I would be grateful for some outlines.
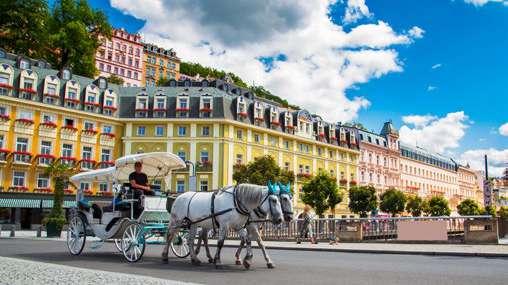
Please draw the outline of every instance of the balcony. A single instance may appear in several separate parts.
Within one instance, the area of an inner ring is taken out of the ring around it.
[[[28,127],[33,125],[34,123],[35,122],[31,119],[23,118],[19,118],[15,120],[15,125],[19,127]]]
[[[30,152],[22,151],[14,151],[13,154],[13,163],[24,164],[31,164],[32,155]]]
[[[97,168],[106,168],[111,167],[115,165],[115,162],[113,161],[100,161],[97,166]]]
[[[164,108],[154,108],[153,111],[153,117],[156,118],[161,118],[166,117],[166,109]]]
[[[59,158],[60,163],[67,165],[70,167],[74,167],[76,163],[76,159],[75,157],[71,157],[63,156]]]
[[[96,161],[92,159],[83,159],[79,162],[81,169],[86,170],[94,169],[95,167]]]
[[[198,162],[196,165],[196,171],[199,172],[211,172],[213,171],[213,167],[212,162],[207,160],[207,161]]]
[[[211,109],[213,108],[208,107],[204,107],[199,110],[200,112],[200,117],[205,118],[210,118],[213,110]]]
[[[44,194],[50,194],[52,193],[52,189],[47,187],[42,187],[44,188],[34,188],[33,192],[35,193]]]
[[[180,108],[176,108],[175,110],[177,114],[177,117],[188,117],[190,110],[190,108],[186,107],[178,107]]]
[[[40,166],[47,166],[51,165],[54,161],[55,160],[55,156],[50,154],[40,154],[36,156],[37,161],[37,165]]]
[[[12,91],[14,88],[13,86],[8,84],[2,83],[0,83],[0,95],[12,96]]]
[[[25,193],[29,191],[28,187],[24,186],[10,186],[7,190],[7,192],[21,193]]]
[[[81,131],[82,135],[89,136],[89,137],[93,137],[97,135],[98,133],[98,131],[94,129],[90,128],[88,129],[84,129]]]
[[[104,105],[103,108],[103,114],[112,116],[117,110],[118,109],[114,106],[108,106]]]
[[[90,102],[86,101],[84,102],[85,110],[86,111],[92,112],[94,113],[98,113],[100,110],[100,104],[95,102]]]
[[[66,107],[72,108],[74,109],[78,108],[80,104],[80,100],[79,99],[71,98],[64,98],[65,106]]]
[[[148,117],[148,113],[149,109],[147,108],[136,108],[135,111],[135,117],[138,118],[144,118]]]
[[[7,160],[8,155],[12,152],[11,151],[6,149],[0,149],[0,163],[5,163]]]
[[[21,88],[19,89],[18,90],[18,97],[22,99],[29,100],[38,100],[37,91],[31,88]]]
[[[45,93],[44,95],[43,93],[43,102],[47,104],[49,104],[58,105],[60,101],[60,95],[56,94]]]
[[[53,122],[49,121],[45,122],[43,122],[39,124],[39,127],[47,129],[55,129],[57,128],[57,124]]]

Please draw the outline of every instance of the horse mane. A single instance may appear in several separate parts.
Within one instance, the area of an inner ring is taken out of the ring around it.
[[[266,190],[267,186],[261,186],[253,184],[239,184],[236,188],[235,192],[239,201],[246,206],[252,209],[256,208],[261,202],[263,195],[263,190]]]

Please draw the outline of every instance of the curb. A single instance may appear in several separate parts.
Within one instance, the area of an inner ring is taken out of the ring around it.
[[[360,249],[352,249],[330,248],[311,248],[295,247],[273,246],[268,246],[267,244],[266,249],[271,250],[281,250],[304,251],[331,252],[352,253],[375,254],[386,254],[409,255],[439,256],[473,257],[496,258],[508,258],[508,253],[492,253],[470,252],[429,251],[421,251],[399,250],[382,250]],[[238,246],[229,244],[225,244],[224,247],[233,248],[237,248]],[[256,245],[253,245],[252,248],[260,248]],[[210,246],[215,247],[217,246],[214,244],[209,244]]]

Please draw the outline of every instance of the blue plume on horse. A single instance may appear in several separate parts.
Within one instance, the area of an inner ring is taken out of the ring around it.
[[[291,196],[291,189],[290,182],[289,182],[285,185],[281,183],[279,183],[280,194],[290,194]]]
[[[273,195],[277,193],[276,189],[275,188],[275,184],[272,184],[271,181],[268,181],[267,184],[268,189],[268,193],[269,195]]]

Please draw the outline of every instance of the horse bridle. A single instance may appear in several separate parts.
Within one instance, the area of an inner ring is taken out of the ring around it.
[[[282,206],[282,197],[281,199],[281,203],[282,213],[285,215],[292,215],[294,214],[293,211],[289,211],[285,209],[286,208]],[[284,194],[280,194],[279,192],[279,197],[280,197]],[[291,197],[289,194],[285,194],[287,195]]]
[[[267,216],[267,212],[264,211],[261,206],[270,196],[275,195],[273,194],[267,193],[267,194],[263,199],[258,207],[253,210],[253,212],[259,217],[257,218],[261,218],[265,219]],[[269,208],[271,217],[275,216],[274,215],[274,212],[271,201],[269,201]]]

